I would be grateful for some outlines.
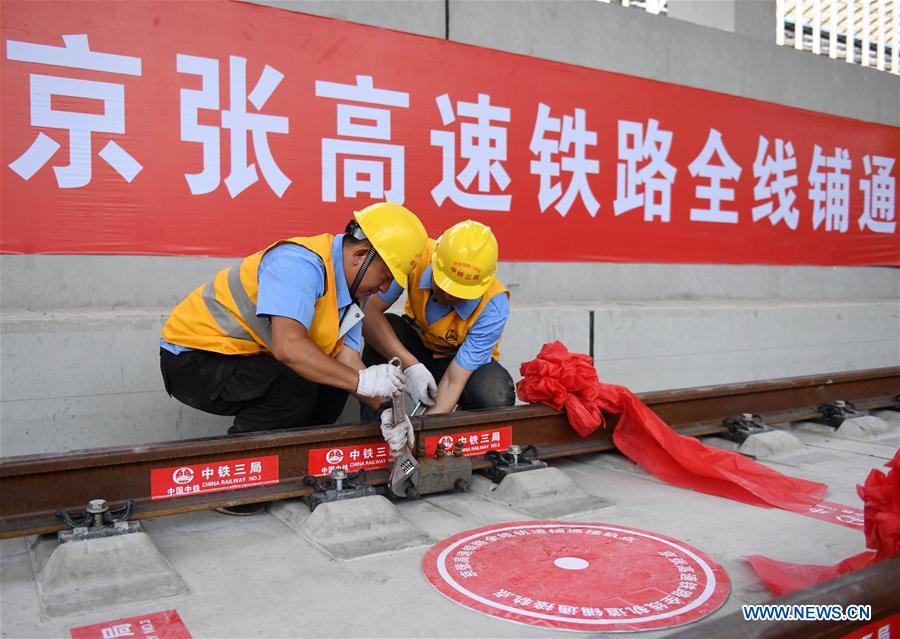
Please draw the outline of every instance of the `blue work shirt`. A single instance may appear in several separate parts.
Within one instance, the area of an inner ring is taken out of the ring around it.
[[[311,250],[293,243],[284,243],[267,252],[263,257],[258,268],[258,280],[257,317],[279,316],[294,319],[309,329],[313,320],[315,302],[324,294],[326,277],[324,264],[321,258]],[[331,248],[339,319],[352,301],[346,279],[343,262],[343,234],[335,235]],[[358,352],[361,348],[362,324],[358,322],[344,335],[344,344]],[[192,349],[169,343],[161,339],[160,346],[176,354]]]
[[[500,339],[509,315],[509,301],[506,293],[499,293],[490,299],[466,335],[454,358],[460,367],[470,372],[491,361],[494,348]],[[472,314],[481,302],[482,298],[461,301],[453,305],[440,304],[432,293],[426,305],[426,321],[429,326],[454,311],[464,320]],[[402,289],[395,280],[386,294],[378,292],[378,296],[388,304],[392,304],[402,295]],[[430,264],[423,272],[419,282],[419,288],[432,290],[432,268]]]

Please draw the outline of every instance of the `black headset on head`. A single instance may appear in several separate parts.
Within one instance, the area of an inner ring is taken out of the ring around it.
[[[371,263],[377,255],[375,248],[371,246],[364,260],[361,265],[353,282],[349,290],[351,298],[358,303],[356,296],[356,292],[367,270]],[[353,219],[348,222],[344,233],[360,241],[368,239],[357,221]]]

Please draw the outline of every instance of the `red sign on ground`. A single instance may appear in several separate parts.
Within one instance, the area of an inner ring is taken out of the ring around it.
[[[811,507],[807,510],[797,511],[798,514],[828,522],[859,530],[863,530],[864,520],[864,512],[858,508],[855,508],[831,502],[824,501]]]
[[[457,433],[451,435],[435,436],[426,437],[425,446],[425,453],[427,458],[434,457],[438,443],[443,443],[448,454],[453,450],[456,442],[462,438],[465,442],[462,453],[466,456],[474,456],[481,455],[490,450],[504,450],[512,444],[512,426],[504,426],[498,428]]]
[[[551,521],[500,523],[461,533],[432,547],[423,560],[423,572],[430,583],[448,598],[468,608],[502,619],[548,628],[590,632],[633,631],[666,628],[698,620],[712,613],[727,600],[731,583],[723,568],[699,551],[675,539],[647,531],[606,524]]]
[[[148,614],[70,629],[72,639],[191,639],[192,637],[175,609]]]
[[[362,445],[315,449],[309,450],[308,465],[308,474],[319,476],[327,475],[336,468],[342,467],[348,472],[355,472],[361,470],[370,470],[388,467],[390,459],[388,443],[375,443]]]
[[[357,208],[383,199],[403,203],[420,216],[433,238],[456,222],[473,217],[493,227],[503,260],[865,265],[900,265],[896,185],[900,163],[900,129],[693,88],[246,3],[217,0],[198,2],[93,2],[3,0],[0,112],[0,252],[245,256],[281,238],[340,231]]]
[[[151,499],[163,499],[272,484],[279,483],[278,455],[218,461],[192,465],[151,470]]]

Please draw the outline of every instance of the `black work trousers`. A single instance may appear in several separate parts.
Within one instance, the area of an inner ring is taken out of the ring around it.
[[[516,398],[513,380],[505,368],[495,361],[491,360],[474,371],[467,381],[458,403],[460,409],[464,410],[510,406],[514,404]],[[440,358],[435,357],[424,344],[416,327],[405,317],[390,313],[384,313],[400,341],[432,374],[439,383],[453,359],[453,356]],[[366,344],[362,357],[366,366],[384,363],[386,358]]]
[[[227,430],[230,434],[334,423],[341,414],[348,396],[347,391],[307,380],[270,355],[230,356],[202,350],[187,351],[177,355],[160,348],[160,365],[166,391],[181,402],[196,409],[219,415],[234,415],[234,425]]]

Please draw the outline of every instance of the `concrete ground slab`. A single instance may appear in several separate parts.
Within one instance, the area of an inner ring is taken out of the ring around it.
[[[365,497],[321,504],[295,529],[313,542],[331,556],[342,560],[355,559],[371,555],[431,544],[434,540],[402,516],[395,505],[380,495]],[[301,509],[307,508],[304,503],[293,501],[279,508],[280,519],[289,525],[302,519]]]
[[[839,436],[833,428],[830,432],[814,428],[822,425],[808,422],[799,422],[794,425],[793,433],[810,448],[817,449],[838,450],[854,454],[878,457],[890,460],[899,443],[891,433],[876,440],[864,441]]]
[[[477,473],[473,475],[468,492],[470,494],[483,495],[488,493],[495,489],[496,484],[483,475]]]
[[[610,508],[613,504],[610,500],[586,494],[572,482],[566,474],[555,468],[546,468],[507,475],[494,490],[483,498],[511,507],[536,518],[547,519],[572,516]]]
[[[795,436],[784,430],[776,430],[768,432],[752,435],[737,449],[740,453],[748,455],[758,460],[763,460],[772,463],[796,467],[819,464],[834,460],[835,456],[826,452],[808,447]]]
[[[496,620],[454,604],[428,586],[420,568],[426,546],[339,561],[273,516],[228,517],[208,510],[143,521],[147,533],[191,590],[181,598],[131,604],[118,604],[55,618],[42,618],[27,548],[22,539],[0,540],[0,614],[4,638],[68,637],[70,628],[175,608],[194,638],[239,639],[279,637],[313,639],[339,636],[349,639],[380,637],[492,638],[573,637],[568,634]],[[680,488],[602,461],[608,452],[577,461],[566,459],[553,460],[553,467],[591,498],[615,498],[615,507],[570,518],[577,521],[623,525],[671,536],[697,547],[725,568],[732,582],[732,596],[713,617],[737,612],[741,604],[765,602],[773,598],[744,560],[745,555],[762,554],[778,560],[831,565],[865,549],[863,532],[785,511],[761,508]],[[478,497],[493,484],[476,478],[472,493],[445,493],[393,504],[403,518],[437,540],[493,523],[523,520],[523,514],[508,506]],[[834,459],[820,464],[777,468],[792,475],[828,483],[828,501],[859,507],[856,488],[873,468],[883,468],[884,459],[840,449],[858,442],[832,438]],[[667,631],[641,633],[641,639],[661,639]],[[806,434],[812,442],[822,437]]]
[[[731,440],[720,437],[712,436],[710,437],[704,437],[700,439],[704,444],[723,450],[729,450],[727,451],[737,452],[741,445]]]
[[[798,451],[779,455],[763,459],[770,463],[794,467],[798,467],[823,464],[837,459],[836,456],[823,451],[813,450],[805,448]]]
[[[589,454],[574,456],[570,459],[576,462],[598,467],[636,475],[651,481],[658,481],[654,475],[622,454],[617,451],[611,451],[603,455]]]
[[[879,444],[886,445],[891,447],[896,448],[900,447],[900,431],[896,432],[889,433],[873,441]]]
[[[879,411],[873,414],[845,420],[837,429],[814,421],[795,422],[791,427],[798,433],[811,433],[833,438],[841,438],[855,441],[872,442],[895,447],[900,446],[900,414],[896,411]]]
[[[136,533],[79,541],[71,541],[57,546],[36,573],[36,583],[42,612],[49,618],[108,607],[112,605],[156,600],[188,594],[188,588],[169,562],[159,551],[145,532]]]
[[[900,410],[880,410],[871,412],[872,415],[881,419],[891,425],[900,432]]]
[[[744,453],[750,455],[758,461],[763,461],[774,464],[796,467],[819,464],[838,459],[834,455],[808,447],[797,438],[781,429],[774,432],[791,437],[793,439],[786,439],[780,436],[763,439],[763,445],[753,453],[748,451],[758,446],[754,444],[746,450],[740,445],[733,441],[717,437],[706,437],[701,439],[705,444],[725,450]],[[771,445],[783,441],[785,450],[781,451],[779,446]],[[744,442],[745,444],[754,437],[758,437],[761,435],[754,435]],[[788,425],[782,425],[781,428],[788,428]],[[795,442],[799,445],[795,447]]]
[[[275,502],[268,505],[268,512],[277,519],[281,521],[293,530],[298,532],[302,530],[303,526],[309,518],[311,512],[308,506],[302,501],[298,499],[292,499]]]

